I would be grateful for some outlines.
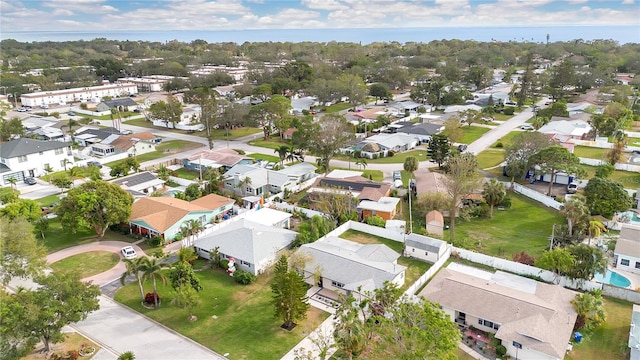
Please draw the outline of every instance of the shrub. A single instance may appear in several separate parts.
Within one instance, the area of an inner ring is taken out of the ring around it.
[[[503,148],[504,146],[502,142],[497,142],[495,147],[498,148]]]
[[[244,155],[247,153],[243,150],[239,149],[234,149],[234,151],[235,151],[240,155]]]
[[[501,345],[497,345],[499,346],[496,346],[496,355],[499,357],[501,357],[505,355],[507,351],[505,346]]]
[[[158,302],[160,302],[160,298],[158,294],[156,293],[146,293],[144,302],[148,304],[155,304],[155,301],[154,296],[154,294],[156,299],[157,297]]]
[[[504,114],[507,115],[513,115],[514,113],[514,108],[512,107],[505,107],[503,111]]]
[[[221,261],[220,259],[219,265],[222,269],[227,270],[229,266],[229,261],[226,259],[222,259]]]
[[[161,245],[163,240],[162,237],[158,236],[155,236],[151,238],[150,237],[149,241],[152,246],[156,247]]]
[[[375,215],[377,216],[372,216],[367,218],[366,221],[367,224],[370,225],[384,228],[386,224],[386,222],[382,217]]]
[[[387,153],[387,157],[393,157],[395,155],[395,151],[391,150],[390,149]]]
[[[520,252],[522,253],[513,254],[511,259],[515,262],[516,262],[528,265],[533,266],[535,262],[535,259],[524,251]]]
[[[511,199],[509,195],[507,195],[499,205],[505,208],[510,208],[512,206]]]
[[[256,276],[253,274],[247,271],[241,270],[239,270],[235,272],[233,276],[236,282],[243,285],[248,285],[252,283],[256,280]]]

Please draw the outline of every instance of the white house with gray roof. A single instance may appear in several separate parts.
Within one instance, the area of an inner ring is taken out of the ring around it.
[[[507,349],[507,354],[520,360],[560,360],[564,358],[572,336],[577,314],[571,303],[576,296],[575,292],[558,285],[548,284],[500,271],[494,273],[456,263],[452,263],[437,273],[419,294],[426,299],[440,305],[442,310],[449,315],[451,320],[464,327],[473,327],[483,331],[493,333]]]
[[[315,177],[318,176],[315,172],[317,167],[309,163],[303,162],[288,166],[287,166],[280,170],[278,170],[279,173],[287,175],[288,178],[296,183],[300,183]]]
[[[111,182],[118,185],[125,190],[131,193],[135,196],[137,195],[146,196],[150,195],[154,192],[163,188],[165,183],[165,181],[158,178],[155,174],[148,171],[137,173],[128,176],[122,177],[112,181]]]
[[[224,188],[244,196],[251,195],[258,196],[281,193],[286,187],[295,185],[295,181],[290,180],[286,174],[276,171],[266,169],[253,165],[246,165],[240,164],[231,168],[225,173]]]
[[[632,314],[631,318],[630,331],[628,345],[630,349],[630,360],[640,360],[640,305],[634,304],[632,308]]]
[[[293,231],[277,227],[269,226],[250,221],[246,219],[241,219],[216,231],[205,237],[195,240],[194,247],[199,256],[208,259],[212,256],[212,251],[217,248],[222,259],[234,258],[236,262],[236,268],[250,272],[256,275],[260,274],[275,262],[280,251],[288,247],[298,233]]]
[[[404,256],[416,258],[433,263],[437,262],[445,253],[447,246],[446,242],[438,239],[413,233],[410,234],[405,237],[405,245]]]
[[[44,169],[50,167],[54,172],[63,170],[67,167],[72,167],[74,163],[74,158],[71,151],[71,143],[67,142],[53,141],[45,141],[25,138],[21,138],[2,143],[0,143],[0,184],[4,186],[10,184],[9,179],[14,178],[17,182],[21,182],[27,177],[39,177],[48,173]]]
[[[614,254],[614,266],[618,269],[630,272],[640,274],[640,226],[630,224],[622,223],[618,240],[617,239]]]
[[[383,287],[386,280],[401,287],[404,283],[406,267],[398,264],[397,260],[401,255],[384,245],[380,244],[371,244],[367,245],[361,244],[336,237],[327,237],[313,243],[305,244],[300,247],[296,253],[306,259],[305,268],[298,270],[309,284],[347,295],[354,293],[361,294]],[[316,283],[317,275],[321,276]]]

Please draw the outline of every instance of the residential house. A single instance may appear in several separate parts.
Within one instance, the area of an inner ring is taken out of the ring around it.
[[[411,233],[405,237],[405,243],[404,256],[411,257],[434,263],[438,261],[444,254],[447,248],[447,243],[444,241],[430,237],[421,235],[415,233]]]
[[[417,138],[419,143],[424,143],[430,141],[433,135],[440,133],[444,128],[444,124],[420,123],[416,123],[400,121],[390,125],[387,128],[389,132],[394,133],[402,134],[416,138]]]
[[[447,268],[441,269],[419,294],[426,299],[439,304],[442,310],[449,315],[452,321],[465,328],[471,326],[485,332],[492,333],[506,348],[509,356],[523,360],[563,359],[572,336],[577,314],[571,303],[577,293],[557,285],[548,284],[500,271],[494,273],[458,264],[450,264]]]
[[[109,138],[102,141],[101,144],[106,145],[110,145],[118,152],[125,152],[129,154],[129,156],[136,156],[151,152],[156,151],[156,145],[163,139],[149,132],[142,132],[140,133],[125,135],[121,135],[114,138]]]
[[[621,223],[620,235],[619,235],[614,252],[614,263],[616,268],[630,272],[640,274],[640,225],[634,225],[625,223]]]
[[[75,131],[74,139],[80,146],[85,147],[89,147],[94,144],[99,143],[111,136],[115,139],[114,135],[121,135],[120,131],[114,128],[110,127],[105,128],[101,128],[85,126],[80,128]]]
[[[158,190],[164,188],[165,181],[158,178],[155,174],[148,171],[137,173],[109,181],[120,186],[125,190],[129,192],[134,196],[148,196]]]
[[[402,133],[386,134],[388,133],[381,133],[368,137],[361,142],[366,145],[368,143],[374,143],[378,145],[379,153],[382,153],[382,156],[387,156],[391,150],[395,153],[402,152],[412,149],[418,145],[419,141],[416,136]],[[370,158],[375,157],[369,155],[370,152],[364,146],[360,149],[361,153],[361,156]]]
[[[316,172],[316,167],[312,164],[303,162],[292,165],[286,166],[280,170],[278,170],[279,173],[284,174],[293,182],[297,184],[308,180],[313,178],[317,176]]]
[[[280,228],[291,229],[291,220],[292,214],[274,209],[270,208],[263,207],[258,210],[253,212],[247,213],[244,218],[249,221],[267,226],[271,226]]]
[[[396,216],[398,209],[398,205],[400,202],[400,198],[390,197],[381,197],[378,201],[362,200],[357,206],[357,210],[360,215],[360,218],[363,220],[369,217],[375,216],[379,216],[385,220],[392,220]]]
[[[287,229],[260,224],[244,218],[225,226],[205,237],[198,239],[194,242],[194,248],[199,256],[209,260],[212,256],[211,252],[216,249],[221,259],[235,258],[235,267],[239,270],[248,271],[255,275],[261,274],[272,264],[276,261],[279,253],[288,247],[295,238],[297,233]]]
[[[111,84],[106,83],[98,86],[67,89],[61,90],[36,92],[27,94],[20,95],[20,102],[25,106],[30,106],[34,107],[43,105],[54,104],[62,104],[99,99],[106,97],[116,98],[120,96],[127,96],[133,94],[137,94],[138,90],[136,85],[131,83]]]
[[[57,127],[59,120],[54,117],[44,117],[35,115],[31,115],[21,120],[25,137],[29,137],[47,141],[64,141],[65,139],[64,133],[61,129]]]
[[[344,178],[337,178],[323,177],[316,180],[312,186],[308,189],[308,193],[319,193],[336,192],[346,194],[350,194],[356,199],[361,201],[366,200],[377,202],[384,197],[389,197],[392,184],[375,182],[361,176],[355,176]],[[313,209],[313,202],[311,206]]]
[[[437,210],[433,210],[428,212],[425,216],[426,225],[426,229],[427,233],[433,235],[441,237],[443,236],[444,224],[444,218],[441,212]]]
[[[152,124],[157,127],[172,128],[189,131],[200,131],[204,130],[204,125],[200,121],[201,107],[197,105],[189,105],[182,108],[182,112],[179,120],[175,123],[170,122],[165,119],[152,119]]]
[[[334,292],[332,298],[337,299],[337,293],[359,295],[382,288],[387,281],[400,287],[404,284],[406,267],[398,264],[397,259],[401,256],[385,245],[379,244],[371,244],[367,245],[361,244],[336,237],[327,237],[315,242],[303,245],[295,252],[309,260],[304,263],[304,269],[297,269],[303,276],[307,283]]]
[[[457,113],[468,110],[480,111],[482,110],[482,106],[477,105],[473,104],[468,104],[466,105],[452,105],[448,106],[444,109],[445,114],[453,113]]]
[[[394,109],[398,112],[403,114],[407,111],[413,112],[417,112],[420,107],[425,107],[425,105],[420,103],[415,102],[410,100],[406,100],[404,101],[389,103],[387,106]]]
[[[286,140],[291,140],[293,139],[293,135],[297,130],[297,128],[290,128],[283,132],[283,139]]]
[[[553,116],[549,122],[537,131],[544,134],[563,135],[567,136],[571,139],[577,139],[582,140],[587,138],[592,129],[591,125],[587,122],[582,120],[574,120],[567,118]]]
[[[151,237],[156,236],[161,236],[164,243],[172,242],[179,233],[183,224],[190,220],[198,220],[203,226],[221,218],[232,211],[235,200],[214,194],[210,194],[190,202],[170,197],[144,197],[134,202],[129,223],[131,227],[132,233]]]
[[[488,106],[490,101],[493,101],[493,104],[500,104],[504,105],[512,102],[508,94],[503,92],[498,91],[491,93],[487,92],[483,93],[473,93],[474,99],[473,104],[483,107]]]
[[[301,97],[295,96],[291,98],[291,113],[295,113],[299,114],[305,111],[309,111],[313,105],[317,103],[316,98],[312,97]]]
[[[191,155],[187,158],[183,160],[183,167],[194,171],[205,170],[208,168],[215,168],[220,169],[221,173],[224,173],[236,165],[249,165],[253,163],[253,159],[252,159],[240,154],[233,149],[225,148],[220,149],[199,151]]]
[[[224,188],[230,190],[239,195],[267,196],[283,192],[285,188],[295,185],[294,181],[290,180],[286,174],[251,165],[244,165],[240,164],[234,166],[225,173]]]
[[[634,303],[632,307],[632,312],[629,337],[628,345],[630,349],[630,360],[640,360],[640,305]]]
[[[446,176],[440,173],[432,172],[425,168],[414,171],[414,175],[417,195],[436,193],[438,192],[443,193],[447,193],[446,182]]]
[[[9,179],[13,178],[20,183],[25,177],[38,177],[47,174],[45,169],[50,167],[54,172],[63,170],[69,167],[73,166],[74,160],[71,150],[71,143],[67,142],[53,141],[45,141],[26,138],[20,138],[5,142],[0,144],[0,172],[1,176],[0,185],[10,185]]]
[[[126,98],[121,98],[103,101],[96,105],[96,111],[101,112],[105,112],[114,110],[121,113],[130,112],[138,108],[138,104],[134,100],[129,97],[124,97]]]

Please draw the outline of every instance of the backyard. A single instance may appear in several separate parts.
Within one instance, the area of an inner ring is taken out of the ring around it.
[[[264,131],[260,128],[244,127],[237,127],[229,130],[227,138],[227,131],[224,129],[214,129],[212,133],[214,140],[234,140],[245,136],[262,133]],[[159,126],[155,126],[149,121],[143,118],[139,118],[137,119],[132,119],[124,121],[123,123],[129,125],[157,129],[184,134],[188,134],[205,138],[207,134],[203,131],[195,133],[185,130],[173,129]]]
[[[504,210],[494,209],[493,219],[485,218],[474,218],[469,221],[457,219],[455,230],[455,245],[497,257],[511,259],[513,254],[525,251],[534,258],[538,258],[548,246],[553,224],[562,224],[566,221],[555,211],[537,202],[522,195],[510,193],[512,206]],[[420,226],[424,228],[424,218],[414,216],[414,219],[418,218],[421,222]],[[445,229],[443,239],[449,239],[449,231]],[[444,222],[448,224],[448,219]]]
[[[339,236],[339,237],[362,244],[383,244],[402,255],[403,251],[403,243],[354,230],[348,230]],[[410,286],[423,274],[430,268],[432,264],[413,258],[401,256],[398,260],[398,264],[405,266],[407,269],[405,275],[405,282],[402,288],[404,291]]]
[[[169,285],[158,284],[158,292],[162,300],[162,305],[157,309],[147,309],[141,305],[139,290],[136,283],[128,284],[116,293],[115,299],[137,311],[221,354],[229,353],[228,359],[276,359],[281,357],[330,315],[312,307],[308,310],[308,317],[290,332],[280,329],[282,321],[274,316],[274,309],[271,303],[271,290],[269,284],[272,277],[270,273],[260,275],[255,283],[247,286],[238,284],[222,270],[212,270],[201,265],[196,273],[203,288],[198,294],[203,304],[192,311],[198,320],[192,322],[188,320],[188,312],[171,304],[171,300],[175,293]],[[147,282],[144,287],[150,291],[150,286]]]
[[[480,169],[485,169],[497,166],[504,161],[504,151],[501,149],[489,149],[483,151],[477,155],[478,167]]]
[[[170,140],[156,145],[156,151],[151,152],[139,155],[136,156],[136,160],[140,163],[147,161],[158,159],[173,154],[180,152],[186,151],[203,147],[203,145],[199,143],[183,140]],[[126,159],[110,162],[103,165],[113,167],[117,165],[126,161]]]
[[[481,137],[484,134],[491,130],[491,128],[484,127],[478,126],[461,126],[464,135],[459,142],[465,144],[470,144]]]
[[[625,360],[629,359],[629,350],[628,346],[629,332],[629,328],[631,321],[632,303],[617,299],[608,297],[603,297],[605,306],[606,318],[604,325],[594,331],[590,334],[585,334],[581,343],[573,345],[573,349],[564,359],[571,360],[598,360],[602,359],[615,360]]]

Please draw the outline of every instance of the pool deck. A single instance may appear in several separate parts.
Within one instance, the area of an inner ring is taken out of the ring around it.
[[[628,287],[628,289],[637,290],[640,286],[640,274],[633,273],[626,271],[610,266],[608,266],[608,269],[621,275],[628,279],[631,283],[632,284]]]

